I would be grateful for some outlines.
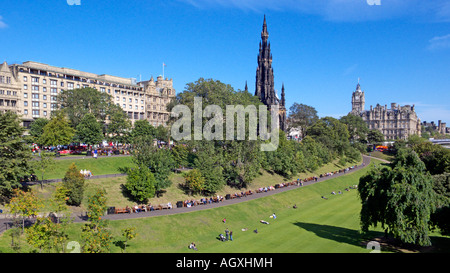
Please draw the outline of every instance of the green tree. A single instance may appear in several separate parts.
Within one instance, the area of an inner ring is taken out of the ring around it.
[[[193,193],[200,193],[204,188],[205,184],[205,180],[203,177],[201,173],[198,169],[193,169],[188,172],[184,173],[183,176],[185,180],[185,186]]]
[[[88,87],[84,88],[80,88],[69,90],[63,90],[58,94],[57,99],[58,104],[63,112],[67,115],[71,125],[76,128],[86,114],[90,113],[95,116],[95,119],[101,123],[104,123],[108,115],[110,115],[116,111],[117,107],[112,101],[112,96],[107,93],[101,92],[93,88]]]
[[[227,181],[228,185],[239,188],[246,187],[257,177],[262,166],[261,162],[264,154],[260,150],[260,146],[261,142],[256,140],[235,140],[233,141],[225,141],[221,148],[224,150],[223,174]],[[220,150],[220,147],[216,148]]]
[[[418,154],[420,158],[424,163],[428,171],[433,175],[437,174],[441,174],[445,172],[450,173],[450,149],[445,148],[440,145],[436,145],[428,141],[422,142],[416,144],[412,146],[413,150]]]
[[[136,231],[136,227],[127,227],[129,228],[122,229],[122,237],[123,235],[125,239],[123,247],[123,252],[126,252],[126,249],[128,245],[128,242],[133,239],[138,235]]]
[[[56,224],[53,223],[49,217],[38,217],[33,225],[26,230],[26,242],[34,247],[39,249],[39,254],[43,251],[49,252],[55,248],[56,248],[58,244],[57,239],[58,238]]]
[[[158,148],[153,145],[149,145],[146,141],[141,140],[135,144],[132,154],[133,154],[133,162],[138,166],[146,166],[153,173],[156,183],[154,184],[155,188],[155,192],[158,197],[161,194],[163,190],[170,186],[172,182],[169,178],[173,168],[175,168],[175,164],[170,150],[163,148]]]
[[[367,141],[367,135],[369,131],[368,127],[365,121],[359,116],[354,115],[350,113],[345,116],[341,117],[340,120],[343,123],[347,125],[347,127],[349,134],[350,138],[348,139],[352,142],[354,142],[358,141],[364,143],[368,142]]]
[[[168,128],[164,127],[163,125],[159,125],[155,130],[155,136],[158,140],[166,142],[169,141],[169,132]]]
[[[295,102],[289,109],[289,120],[291,120],[291,127],[299,127],[301,128],[302,136],[303,138],[305,136],[306,128],[312,125],[316,122],[317,122],[319,118],[317,114],[317,110],[314,107],[303,104],[299,104]]]
[[[259,174],[260,165],[264,154],[259,152],[259,144],[264,143],[260,140],[254,140],[250,141],[242,140],[237,140],[237,123],[238,119],[245,121],[245,139],[248,139],[250,121],[253,126],[255,121],[251,121],[248,114],[241,116],[235,113],[233,119],[235,131],[232,132],[235,137],[234,141],[226,140],[227,141],[217,140],[194,140],[188,142],[189,150],[187,157],[190,166],[194,167],[200,171],[205,180],[205,186],[203,191],[205,194],[214,193],[221,189],[227,183],[232,186],[241,187],[249,183],[255,177]],[[226,114],[227,106],[243,106],[244,110],[249,106],[254,106],[257,110],[261,104],[258,97],[254,96],[246,91],[234,90],[232,86],[213,79],[208,79],[200,78],[196,82],[188,83],[182,93],[178,93],[176,98],[167,106],[170,112],[175,105],[186,105],[193,113],[195,98],[201,98],[203,111],[209,106],[214,105],[219,107],[222,111],[222,116],[229,118],[228,123],[230,123],[230,117]],[[203,129],[210,120],[209,118],[203,117],[201,125]],[[227,120],[223,118],[222,128],[226,128]],[[227,130],[223,130],[223,139],[226,139]],[[172,117],[169,121],[169,125],[176,119]],[[216,124],[214,124],[213,129],[217,129]],[[256,117],[256,123],[258,123],[258,117]],[[195,130],[191,130],[192,135]]]
[[[410,243],[422,246],[432,245],[429,237],[430,223],[430,217],[435,208],[436,198],[432,186],[432,179],[425,169],[425,165],[420,160],[414,151],[404,149],[399,151],[393,163],[391,168],[387,167],[373,169],[366,175],[360,178],[358,189],[362,204],[360,215],[362,232],[367,232],[370,226],[376,226],[380,223],[386,234],[389,234],[405,243]]]
[[[75,163],[72,163],[66,173],[63,179],[62,178],[63,185],[68,191],[67,198],[68,196],[67,203],[70,205],[76,206],[80,206],[83,197],[85,186],[85,181],[84,177],[76,167]]]
[[[69,198],[69,190],[63,186],[62,185],[56,187],[51,199],[53,211],[59,215],[61,213],[68,212],[69,210],[66,202]],[[56,218],[59,224],[59,219],[60,217]]]
[[[367,139],[370,144],[379,144],[383,142],[384,140],[384,136],[380,131],[375,129],[370,129],[368,133]]]
[[[209,194],[214,193],[218,191],[223,188],[226,183],[223,173],[223,164],[224,158],[222,150],[214,146],[214,142],[210,141],[202,140],[204,141],[195,141],[195,153],[196,157],[194,160],[194,168],[198,169],[201,173],[205,180],[204,192]]]
[[[171,150],[174,161],[175,161],[176,167],[188,167],[189,163],[189,154],[190,152],[188,147],[184,145],[180,144],[173,146]]]
[[[437,227],[442,235],[450,235],[450,173],[444,173],[442,174],[433,175],[433,189],[437,196],[437,205],[436,211],[432,214],[431,218],[434,226]]]
[[[93,114],[87,112],[76,127],[75,140],[90,145],[101,143],[103,139],[103,134],[102,125],[98,122]]]
[[[31,191],[23,191],[19,189],[15,189],[13,192],[13,196],[10,201],[6,208],[9,208],[11,214],[19,214],[22,218],[22,232],[24,231],[25,223],[25,219],[32,216],[36,216],[41,208],[43,207],[42,201]]]
[[[156,129],[146,120],[138,120],[134,122],[134,126],[132,130],[131,129],[130,138],[131,142],[135,143],[138,139],[142,138],[144,138],[150,143],[152,143],[154,138],[156,134]]]
[[[115,111],[112,111],[109,117],[109,121],[106,132],[109,136],[109,139],[114,142],[122,143],[126,143],[129,141],[129,137],[131,128],[131,123],[126,114],[120,109],[116,109]]]
[[[30,135],[34,138],[32,139],[39,144],[40,144],[38,141],[40,137],[43,133],[44,132],[43,128],[48,124],[49,120],[45,118],[38,118],[31,123],[29,131]]]
[[[298,156],[295,146],[300,145],[294,141],[288,141],[284,132],[280,130],[279,133],[279,145],[276,151],[269,152],[265,152],[265,156],[268,168],[271,170],[287,178],[291,178],[302,170],[303,170],[303,166],[301,161],[298,161],[296,157]]]
[[[53,111],[51,119],[48,124],[44,126],[42,135],[39,139],[39,144],[47,146],[53,146],[69,144],[72,140],[75,133],[75,131],[69,124],[69,122],[63,112],[59,111]]]
[[[110,247],[113,237],[108,227],[108,222],[103,219],[102,218],[107,208],[106,201],[107,203],[106,193],[104,189],[98,189],[93,195],[88,198],[88,209],[87,214],[89,218],[89,223],[86,223],[82,228],[82,232],[81,236],[83,240],[83,252],[88,253],[105,253],[110,251]]]
[[[138,167],[128,170],[127,174],[127,181],[125,187],[129,193],[134,199],[140,203],[144,203],[155,195],[155,186],[156,182],[155,178],[153,174],[148,167],[142,165]]]
[[[343,155],[350,146],[349,139],[349,133],[346,125],[338,120],[334,118],[330,117],[325,117],[320,119],[313,125],[308,128],[306,134],[311,137],[317,141],[322,143],[329,149],[339,155]]]
[[[9,111],[5,112],[0,111],[0,202],[8,201],[11,197],[13,190],[21,187],[20,181],[26,176],[30,175],[32,170],[30,162],[31,156],[31,150],[22,139],[24,129],[18,116],[14,113]]]

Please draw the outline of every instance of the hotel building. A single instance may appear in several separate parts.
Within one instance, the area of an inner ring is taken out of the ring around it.
[[[50,118],[50,113],[57,108],[57,95],[63,90],[90,87],[102,92],[110,94],[114,103],[122,107],[123,111],[127,114],[132,123],[137,120],[147,120],[154,126],[165,125],[169,118],[169,114],[166,110],[166,106],[177,94],[173,86],[173,80],[159,76],[155,81],[152,76],[148,81],[137,82],[135,78],[125,78],[103,74],[99,75],[68,68],[58,67],[32,61],[28,61],[21,64],[13,64],[9,65],[5,62],[0,65],[0,111],[14,111],[22,117],[24,127],[28,128],[33,120],[39,118]]]

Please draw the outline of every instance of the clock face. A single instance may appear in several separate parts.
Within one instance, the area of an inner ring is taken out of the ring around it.
[[[359,96],[355,96],[355,101],[359,101],[360,97]]]

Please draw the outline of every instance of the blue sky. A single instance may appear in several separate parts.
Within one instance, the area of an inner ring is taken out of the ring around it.
[[[380,5],[368,5],[366,0],[111,0],[80,0],[81,5],[68,5],[67,0],[0,0],[0,62],[19,63],[29,60],[101,74],[148,79],[162,74],[162,62],[166,63],[165,77],[173,78],[177,92],[182,92],[186,84],[202,77],[215,79],[231,85],[236,89],[243,89],[247,80],[250,92],[254,91],[258,52],[263,16],[266,15],[273,59],[276,88],[280,93],[282,82],[285,86],[287,108],[295,102],[310,105],[317,109],[320,117],[346,115],[351,109],[351,94],[355,89],[358,79],[366,95],[366,109],[377,104],[390,106],[391,102],[414,105],[422,121],[441,120],[450,124],[450,0],[423,1],[419,0],[380,0]]]

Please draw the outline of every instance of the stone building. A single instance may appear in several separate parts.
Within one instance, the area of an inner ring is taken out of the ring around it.
[[[268,41],[269,33],[268,35],[266,20],[264,15],[263,28],[261,34],[261,41],[259,45],[259,52],[257,60],[258,65],[256,75],[255,96],[258,96],[261,102],[268,106],[277,105],[279,106],[279,128],[284,131],[288,130],[287,129],[286,118],[285,97],[285,93],[284,84],[282,85],[281,94],[281,100],[277,95],[274,88],[274,75],[272,65],[272,55],[270,51],[270,44]]]
[[[446,122],[442,122],[441,120],[438,120],[438,124],[435,124],[434,121],[429,122],[425,121],[423,121],[421,125],[423,129],[428,127],[433,131],[435,131],[441,134],[450,134],[450,127],[448,127],[446,126]]]
[[[57,67],[37,62],[28,61],[21,64],[15,64],[9,65],[5,62],[0,65],[0,112],[9,110],[21,115],[24,127],[28,127],[35,118],[50,118],[50,113],[57,108],[57,96],[62,90],[89,87],[110,94],[114,103],[120,106],[132,121],[147,119],[153,126],[165,125],[170,115],[166,110],[166,106],[176,94],[172,79],[163,79],[160,75],[155,82],[152,77],[149,81],[138,82],[133,78],[125,78],[103,74],[99,75],[68,68]]]
[[[420,135],[421,133],[421,123],[415,111],[415,105],[410,106],[410,105],[401,106],[395,103],[391,103],[390,108],[378,104],[374,107],[370,106],[370,110],[365,110],[365,96],[364,91],[362,91],[359,83],[358,82],[356,89],[352,94],[352,111],[349,113],[359,116],[366,122],[369,128],[379,130],[384,135],[385,140],[406,139],[411,135],[415,134]]]

